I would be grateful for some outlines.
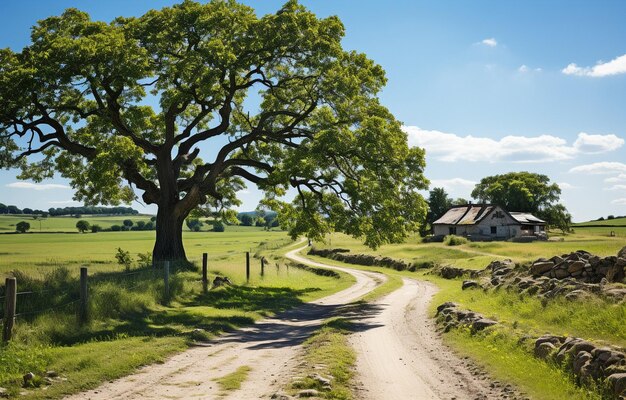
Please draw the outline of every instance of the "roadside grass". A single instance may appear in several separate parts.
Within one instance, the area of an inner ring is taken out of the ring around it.
[[[597,298],[587,299],[583,301],[569,301],[563,298],[558,298],[543,302],[539,298],[502,289],[497,291],[469,290],[461,290],[461,279],[448,280],[432,275],[423,275],[419,278],[435,283],[440,289],[431,302],[430,309],[433,316],[437,306],[447,301],[454,301],[463,307],[483,314],[489,318],[494,318],[503,323],[517,327],[528,334],[538,336],[546,333],[575,336],[590,340],[601,341],[624,347],[626,347],[626,303],[616,304]]]
[[[250,366],[242,366],[233,372],[222,377],[215,379],[222,391],[231,391],[240,389],[242,383],[246,380],[248,375],[251,370]]]
[[[160,360],[183,349],[194,340],[203,341],[316,298],[324,296],[351,285],[352,280],[343,273],[337,278],[320,276],[281,264],[280,255],[293,246],[283,233],[253,231],[224,235],[205,233],[185,235],[185,242],[188,253],[198,256],[207,248],[212,248],[209,258],[210,279],[216,275],[228,276],[235,285],[204,291],[198,270],[173,270],[170,279],[171,298],[167,302],[163,295],[163,282],[161,272],[150,268],[132,268],[130,277],[117,265],[93,273],[90,266],[90,322],[81,326],[76,319],[76,303],[58,310],[17,317],[14,339],[9,346],[0,346],[0,385],[13,393],[21,392],[22,375],[30,370],[41,378],[46,370],[56,370],[64,380],[55,380],[50,386],[42,385],[41,389],[27,390],[23,398],[53,398],[94,387],[103,381],[131,373],[139,366]],[[6,270],[17,270],[19,291],[43,291],[45,295],[34,298],[28,295],[18,297],[18,313],[25,313],[45,307],[60,305],[78,298],[77,277],[73,266],[63,268],[43,267],[38,270],[29,269],[25,272],[11,264]],[[251,258],[252,270],[250,282],[245,281],[245,250],[270,255],[277,262],[267,266],[262,277],[258,259]],[[78,253],[74,244],[60,242],[55,245],[65,249],[64,264]],[[142,232],[125,232],[124,235],[135,235],[140,246],[149,244]],[[55,237],[68,235],[42,234],[22,237]],[[105,357],[116,357],[115,363],[111,364]],[[201,249],[195,249],[193,244],[202,244]],[[124,365],[116,370],[109,365]],[[126,248],[133,244],[123,241]],[[21,235],[0,235],[8,237],[17,237]],[[33,258],[46,256],[31,254]],[[42,383],[39,377],[35,384]],[[66,294],[55,295],[59,291]]]
[[[321,397],[326,399],[347,400],[352,399],[350,387],[350,381],[353,376],[353,367],[356,361],[356,353],[350,346],[348,342],[348,335],[353,332],[351,322],[343,318],[332,318],[324,322],[323,326],[304,342],[304,357],[305,365],[300,370],[303,378],[292,382],[290,389],[294,392],[304,389],[314,389],[319,391]],[[313,378],[316,373],[324,378],[331,379],[330,389],[324,388],[321,382]]]
[[[565,400],[601,400],[602,396],[593,390],[576,386],[568,374],[555,366],[533,357],[527,344],[520,343],[518,337],[505,329],[491,329],[472,335],[468,329],[453,329],[452,331],[444,335],[444,342],[450,345],[459,355],[470,357],[483,367],[495,379],[511,383],[531,398],[536,399]]]

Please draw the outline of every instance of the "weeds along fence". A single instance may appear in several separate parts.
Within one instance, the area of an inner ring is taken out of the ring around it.
[[[172,265],[169,261],[125,272],[100,272],[90,277],[88,267],[81,267],[79,278],[73,277],[68,268],[58,268],[47,273],[42,281],[35,279],[19,271],[12,271],[12,277],[6,279],[4,288],[0,286],[0,302],[3,306],[0,312],[0,327],[2,331],[2,342],[12,341],[15,326],[21,321],[28,323],[43,315],[52,314],[75,317],[77,325],[84,325],[90,321],[94,313],[99,317],[113,317],[116,311],[120,309],[119,301],[119,292],[126,292],[144,293],[148,291],[162,304],[167,304],[181,288],[182,282],[176,277],[182,272],[190,271],[189,267]],[[208,254],[204,253],[202,258],[201,279],[204,292],[210,284],[208,273]],[[246,281],[250,281],[250,252],[245,252]],[[260,263],[260,274],[264,275],[266,260],[261,256]],[[234,254],[212,256],[218,259],[234,255]]]

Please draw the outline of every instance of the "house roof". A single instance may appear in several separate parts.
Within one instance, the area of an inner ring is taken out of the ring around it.
[[[498,206],[487,204],[468,204],[450,208],[445,214],[435,221],[432,224],[457,225],[474,225],[479,223],[496,208],[498,208]],[[509,212],[502,210],[506,213],[514,220],[520,224],[527,224],[542,225],[546,222],[529,213],[519,212]]]
[[[546,223],[545,221],[538,218],[529,213],[519,212],[509,212],[509,213],[514,219],[522,224],[543,225],[547,224]]]

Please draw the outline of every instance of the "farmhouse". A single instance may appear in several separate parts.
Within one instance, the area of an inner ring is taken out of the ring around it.
[[[520,212],[508,212],[499,206],[486,204],[468,204],[451,208],[441,217],[433,223],[433,232],[435,236],[442,236],[452,234],[468,237],[475,240],[484,240],[497,239],[504,240],[524,236],[544,236],[546,222],[528,213]]]

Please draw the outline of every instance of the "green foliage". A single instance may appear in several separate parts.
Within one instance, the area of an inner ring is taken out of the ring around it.
[[[199,219],[195,218],[187,218],[186,220],[186,224],[190,231],[197,232],[199,232],[203,224]]]
[[[341,48],[344,27],[337,17],[319,18],[295,1],[289,1],[275,13],[258,17],[252,8],[232,1],[185,2],[134,18],[119,17],[112,23],[92,21],[87,13],[74,9],[39,21],[31,30],[32,42],[19,52],[0,49],[0,167],[21,167],[20,178],[40,181],[57,173],[70,180],[76,199],[91,204],[116,204],[134,201],[139,190],[144,203],[159,205],[162,217],[181,220],[202,203],[220,212],[238,204],[237,194],[249,181],[265,193],[270,208],[281,212],[281,221],[294,237],[303,234],[316,239],[335,229],[363,239],[372,248],[388,242],[399,242],[418,229],[427,208],[417,191],[426,188],[423,150],[409,146],[401,125],[376,97],[387,81],[383,69],[363,54]],[[185,258],[185,253],[173,254],[182,244],[158,239],[165,231],[158,230],[156,255]],[[211,160],[200,159],[200,142],[221,143]],[[292,187],[299,193],[290,205],[278,200]],[[251,108],[245,100],[251,95],[260,97],[259,107]],[[24,135],[34,140],[22,144]]]
[[[100,225],[96,224],[92,225],[91,226],[91,232],[94,233],[100,232],[102,231],[102,227]]]
[[[453,235],[446,235],[444,238],[443,242],[448,246],[455,246],[462,245],[468,243],[468,239],[464,237]]]
[[[83,233],[88,231],[89,229],[90,231],[91,226],[88,221],[83,220],[79,220],[76,224],[76,227],[80,233]]]
[[[30,223],[29,223],[25,221],[19,221],[15,226],[16,232],[23,233],[27,232],[30,228]]]
[[[568,233],[572,231],[571,227],[572,223],[572,217],[567,210],[564,205],[560,204],[553,204],[555,205],[550,205],[541,210],[537,214],[537,216],[543,219],[547,222],[549,227],[559,229],[564,233]]]
[[[137,256],[138,263],[139,267],[147,268],[152,266],[152,255],[149,251],[145,253],[138,253]]]
[[[558,201],[561,191],[556,183],[550,183],[550,179],[545,175],[527,172],[512,172],[506,174],[490,176],[482,179],[475,187],[471,194],[472,197],[481,201],[502,206],[507,211],[536,212]]]
[[[244,213],[239,216],[238,215],[239,222],[240,220],[241,225],[246,226],[253,226],[255,222],[255,218],[249,214]]]
[[[119,264],[125,267],[126,270],[130,270],[133,261],[131,256],[129,252],[124,250],[118,247],[115,257],[118,263]]]
[[[112,225],[110,229],[111,229],[111,231],[117,232],[122,230],[122,226],[118,225]]]
[[[217,232],[223,232],[225,231],[225,227],[223,223],[220,221],[215,221],[213,225],[213,227],[212,231]]]

